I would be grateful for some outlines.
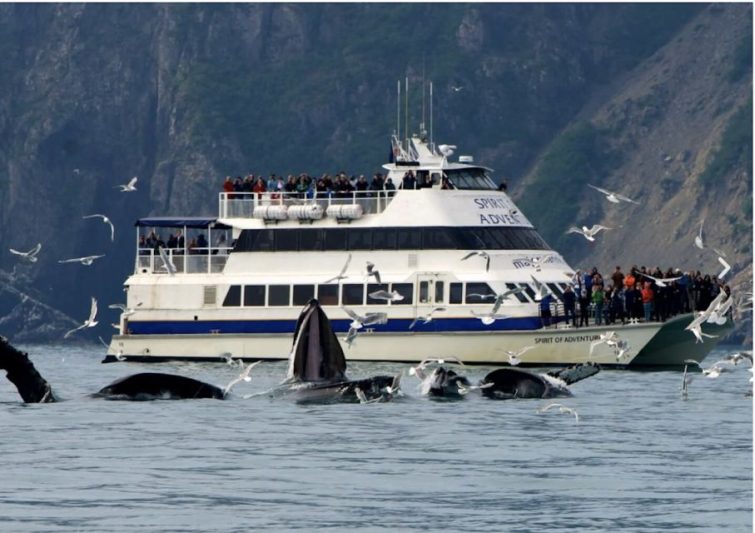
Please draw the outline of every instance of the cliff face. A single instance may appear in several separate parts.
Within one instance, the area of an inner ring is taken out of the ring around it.
[[[134,220],[144,215],[214,214],[221,180],[227,174],[311,172],[374,172],[384,161],[390,132],[395,128],[396,80],[408,76],[414,88],[425,78],[435,81],[435,139],[456,144],[507,177],[515,194],[551,243],[557,245],[561,225],[576,222],[622,224],[600,199],[580,192],[565,214],[537,208],[538,191],[550,184],[539,170],[574,128],[594,134],[589,148],[612,163],[608,169],[586,157],[600,173],[589,177],[594,184],[641,195],[642,207],[630,211],[634,230],[630,241],[615,232],[593,250],[576,245],[565,250],[569,260],[612,264],[664,258],[660,263],[687,264],[696,259],[682,244],[697,228],[693,210],[706,216],[706,230],[723,245],[738,242],[737,263],[751,264],[751,212],[741,214],[742,195],[751,198],[750,162],[726,166],[721,175],[700,179],[751,89],[751,57],[741,59],[741,42],[751,30],[751,6],[564,4],[398,4],[62,5],[0,4],[0,237],[5,248],[29,249],[37,242],[44,243],[39,263],[21,265],[7,252],[0,253],[0,271],[25,270],[0,287],[0,303],[6,311],[3,334],[41,339],[47,335],[23,319],[29,314],[16,290],[75,318],[87,314],[90,292],[105,302],[123,301],[120,285],[133,266]],[[654,249],[637,237],[660,226],[676,236]],[[117,226],[116,242],[111,244],[106,230],[82,215],[105,212]],[[90,267],[57,264],[58,259],[98,253],[107,255]],[[414,131],[420,119],[421,93],[412,91],[409,122]],[[137,193],[123,194],[113,187],[138,175]],[[560,179],[577,190],[585,177],[565,174]],[[715,219],[714,211],[723,204],[734,221]],[[567,144],[570,153],[585,149],[580,143]]]

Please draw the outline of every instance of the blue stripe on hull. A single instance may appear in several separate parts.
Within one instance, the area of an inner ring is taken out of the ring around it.
[[[180,334],[272,334],[279,333],[292,334],[295,328],[296,320],[224,320],[222,321],[129,321],[128,326],[130,334],[141,335]],[[540,317],[518,317],[495,321],[492,325],[485,325],[477,318],[459,318],[435,319],[426,325],[420,321],[410,330],[411,319],[390,319],[387,324],[371,326],[365,328],[378,332],[406,332],[411,331],[426,332],[465,332],[488,331],[535,330],[543,326]],[[335,333],[345,333],[349,330],[350,320],[330,320]]]

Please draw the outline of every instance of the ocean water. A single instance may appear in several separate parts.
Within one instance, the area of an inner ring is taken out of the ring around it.
[[[141,370],[178,373],[225,386],[239,371],[224,364],[99,364],[104,352],[100,346],[22,346],[64,402],[24,406],[11,383],[0,380],[0,531],[173,532],[298,531],[752,531],[753,474],[753,415],[746,364],[714,380],[697,375],[685,401],[680,396],[681,372],[639,373],[607,370],[572,386],[575,397],[555,400],[579,411],[579,420],[553,410],[538,415],[546,400],[491,401],[474,394],[459,402],[433,401],[419,396],[416,377],[403,377],[404,398],[385,404],[298,405],[289,399],[249,395],[266,391],[285,378],[286,362],[263,363],[254,369],[251,383],[240,383],[229,400],[127,402],[93,399],[86,396],[118,378]],[[351,378],[406,370],[408,365],[359,363],[348,366]],[[475,382],[492,368],[468,367],[462,371]],[[726,346],[711,353],[708,363],[736,349]]]

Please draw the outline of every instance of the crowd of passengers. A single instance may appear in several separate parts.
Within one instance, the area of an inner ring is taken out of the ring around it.
[[[163,240],[161,236],[153,229],[147,235],[143,234],[140,235],[138,248],[140,255],[144,255],[149,254],[149,250],[157,251],[160,248],[172,249],[174,254],[184,254],[185,249],[190,254],[207,254],[209,251],[209,243],[203,233],[199,233],[196,237],[191,238],[187,247],[185,238],[181,230],[177,230],[176,233],[169,233],[167,240]],[[228,246],[226,239],[226,235],[220,231],[213,247],[212,254],[226,254]]]
[[[390,177],[386,177],[380,173],[375,173],[370,181],[363,175],[349,177],[345,172],[340,172],[332,176],[326,173],[319,178],[315,178],[305,173],[298,176],[290,175],[286,178],[272,174],[267,178],[251,174],[243,178],[239,176],[234,179],[227,175],[223,184],[223,192],[228,193],[228,199],[243,198],[245,193],[267,193],[293,195],[297,195],[302,198],[313,197],[315,193],[319,196],[347,197],[355,193],[371,193],[384,192],[389,196],[396,192],[397,186]],[[416,189],[429,188],[433,186],[432,178],[425,173],[418,175],[412,170],[407,170],[398,186],[399,189]],[[455,188],[452,182],[446,177],[441,177],[440,189],[451,189]]]
[[[652,271],[643,266],[638,268],[635,264],[626,275],[618,265],[606,281],[596,266],[590,271],[578,270],[565,290],[563,300],[564,318],[576,327],[589,326],[591,319],[595,325],[625,323],[629,321],[662,321],[679,314],[705,310],[721,290],[731,296],[731,288],[715,275],[703,274],[698,270],[683,272],[679,269],[668,268],[664,273],[659,266]],[[547,297],[540,301],[540,312],[545,324],[550,325],[552,297]],[[658,279],[673,279],[661,285],[647,276]]]

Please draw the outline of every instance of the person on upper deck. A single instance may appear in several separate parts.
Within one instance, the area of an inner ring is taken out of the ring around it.
[[[395,193],[396,189],[396,188],[392,180],[392,178],[388,177],[385,182],[384,187],[385,190],[388,197],[393,197]]]
[[[405,190],[410,189],[416,189],[416,182],[414,174],[410,169],[404,175],[402,181],[401,188]]]
[[[373,177],[370,186],[370,190],[375,191],[382,191],[384,187],[384,181],[382,176],[380,173],[376,173]]]
[[[363,193],[367,191],[369,187],[369,185],[364,175],[360,175],[356,183],[355,187],[358,192]]]
[[[223,184],[223,191],[226,193],[233,193],[234,189],[233,182],[230,176],[227,176]],[[227,196],[230,198],[231,196],[232,195]]]
[[[196,241],[196,247],[198,248],[197,252],[200,253],[204,254],[208,253],[208,242],[205,237],[204,234],[199,234]]]

